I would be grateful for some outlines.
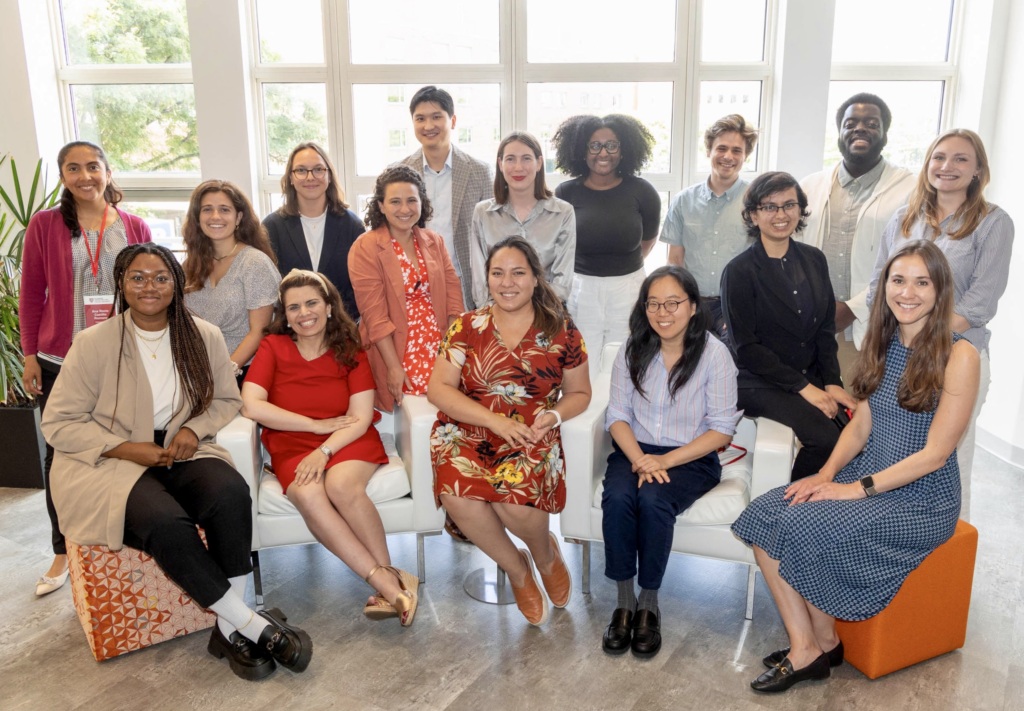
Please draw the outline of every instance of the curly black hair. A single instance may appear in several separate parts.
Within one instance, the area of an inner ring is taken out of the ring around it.
[[[373,195],[368,198],[366,204],[366,215],[363,222],[372,230],[388,223],[380,205],[384,200],[387,186],[394,183],[409,183],[416,187],[420,197],[421,207],[420,219],[415,224],[422,229],[432,217],[433,212],[422,176],[415,170],[403,164],[395,164],[385,169],[376,179]]]
[[[591,115],[579,115],[568,118],[558,128],[552,139],[556,152],[556,165],[559,170],[573,177],[586,177],[589,173],[587,162],[587,146],[593,133],[601,128],[609,128],[620,142],[621,160],[617,168],[620,175],[638,175],[651,158],[654,142],[653,136],[643,123],[631,116],[620,114],[611,114],[602,118]]]

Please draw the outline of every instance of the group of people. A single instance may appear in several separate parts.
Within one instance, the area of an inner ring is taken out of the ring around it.
[[[379,174],[362,222],[347,205],[333,165],[321,146],[305,142],[291,151],[281,182],[284,204],[261,223],[244,192],[226,181],[205,181],[193,192],[184,226],[184,263],[152,242],[144,221],[116,208],[121,198],[102,148],[74,141],[57,156],[64,188],[60,207],[37,214],[26,233],[21,310],[26,386],[40,397],[47,448],[47,495],[55,557],[36,594],[57,590],[68,575],[64,535],[79,543],[145,549],[190,596],[219,616],[208,649],[245,679],[265,678],[278,664],[300,672],[312,657],[311,639],[277,608],[256,613],[243,601],[252,525],[247,487],[213,437],[238,411],[260,423],[273,472],[317,539],[370,585],[365,615],[412,624],[419,603],[417,577],[392,565],[379,515],[365,490],[385,451],[373,422],[409,398],[425,397],[439,410],[430,443],[436,502],[446,510],[449,531],[474,543],[507,573],[519,610],[535,626],[569,601],[573,584],[549,520],[566,502],[559,425],[587,408],[605,344],[623,343],[613,365],[606,424],[614,441],[602,497],[606,574],[618,586],[618,600],[601,646],[610,654],[657,655],[661,645],[658,593],[669,559],[674,519],[721,479],[718,451],[729,443],[743,414],[767,417],[791,426],[801,444],[790,485],[754,500],[733,528],[753,548],[790,636],[790,648],[770,655],[754,689],[778,692],[803,679],[822,678],[843,658],[833,618],[862,619],[883,610],[913,567],[950,536],[961,511],[961,480],[971,458],[962,445],[987,391],[987,324],[1006,285],[1013,226],[1005,212],[983,200],[989,165],[979,138],[969,130],[950,131],[935,140],[916,184],[880,156],[892,116],[879,97],[859,93],[838,109],[842,162],[829,177],[764,173],[749,183],[739,177],[758,135],[738,114],[718,120],[704,136],[712,175],[676,197],[659,231],[660,197],[639,174],[651,155],[653,137],[637,119],[620,115],[571,117],[553,135],[557,166],[573,178],[549,190],[541,144],[525,131],[502,139],[493,169],[451,145],[455,103],[447,92],[429,85],[415,94],[409,108],[421,150]],[[659,237],[669,245],[669,265],[645,276],[643,262]]]

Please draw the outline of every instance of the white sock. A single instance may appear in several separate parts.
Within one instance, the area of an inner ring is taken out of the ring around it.
[[[210,605],[209,609],[218,615],[218,625],[227,638],[231,636],[221,624],[221,620],[231,627],[231,632],[237,631],[247,638],[254,642],[258,641],[261,633],[269,626],[269,621],[255,613],[234,590],[229,590],[221,599]]]
[[[248,575],[242,575],[229,578],[230,592],[235,594],[240,599],[244,601],[247,585]],[[217,622],[218,626],[225,638],[230,639],[231,634],[237,631],[237,627],[229,622],[226,618],[219,616]]]

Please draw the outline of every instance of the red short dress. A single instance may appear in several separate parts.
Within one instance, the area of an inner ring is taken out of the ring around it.
[[[566,320],[564,328],[550,341],[534,327],[530,329],[515,349],[508,349],[494,326],[489,305],[463,315],[452,324],[441,344],[439,354],[461,370],[461,391],[493,411],[531,425],[540,413],[554,406],[560,395],[563,371],[582,366],[588,360],[583,339],[571,320]],[[439,412],[430,441],[435,476],[434,493],[488,501],[532,506],[550,513],[561,512],[565,502],[564,465],[558,428],[551,428],[541,441],[526,448],[513,447],[488,429],[460,423]]]
[[[316,419],[325,419],[344,415],[348,412],[350,394],[376,389],[365,351],[358,351],[353,369],[339,364],[331,350],[312,361],[305,360],[289,335],[267,335],[262,340],[245,379],[266,389],[270,403],[289,411]],[[307,432],[288,432],[262,427],[261,439],[270,455],[274,472],[286,493],[293,480],[298,463],[327,440],[329,436]],[[376,428],[371,426],[361,437],[334,453],[327,465],[327,469],[341,462],[353,460],[382,464],[388,462],[388,458]]]
[[[424,395],[436,360],[441,337],[441,333],[432,304],[427,269],[421,253],[418,241],[414,240],[418,265],[415,271],[404,249],[393,239],[392,245],[402,271],[408,327],[408,335],[402,365],[413,388],[404,388],[405,394]]]

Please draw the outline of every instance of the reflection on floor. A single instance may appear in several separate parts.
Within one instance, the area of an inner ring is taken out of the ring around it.
[[[872,682],[846,664],[828,681],[800,685],[780,698],[755,695],[746,685],[760,672],[760,656],[784,644],[784,629],[759,577],[753,623],[743,621],[745,567],[674,555],[662,591],[664,647],[652,661],[605,656],[599,642],[615,601],[615,587],[603,577],[603,555],[595,546],[593,594],[586,598],[576,590],[567,609],[554,612],[543,630],[528,626],[513,606],[495,607],[472,601],[462,590],[463,577],[486,562],[479,551],[443,536],[426,539],[428,579],[414,626],[403,630],[395,620],[373,623],[360,614],[369,587],[318,545],[267,551],[262,556],[267,606],[279,606],[314,636],[315,654],[308,672],[297,676],[280,669],[266,682],[246,683],[205,652],[208,633],[200,633],[100,664],[93,660],[74,612],[69,586],[43,599],[33,597],[34,581],[49,565],[47,523],[42,492],[0,488],[0,707],[7,709],[324,709],[744,709],[748,708],[949,710],[1024,708],[1024,509],[1024,473],[980,450],[974,467],[973,522],[981,533],[966,648]],[[389,539],[396,565],[415,568],[414,537],[400,536]],[[578,583],[580,548],[563,543],[566,557]]]

